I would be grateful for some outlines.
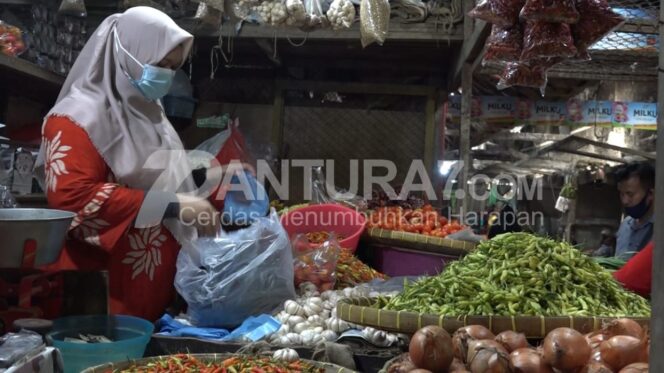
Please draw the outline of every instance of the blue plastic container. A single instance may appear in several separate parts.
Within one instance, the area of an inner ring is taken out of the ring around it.
[[[237,190],[228,191],[224,200],[224,208],[222,216],[222,221],[226,224],[232,224],[244,226],[251,224],[255,219],[266,216],[269,209],[269,199],[263,186],[257,181],[255,177],[248,172],[245,172],[247,183],[243,184],[250,189],[245,195],[245,191]],[[234,176],[231,180],[231,184],[242,185],[238,176]]]
[[[94,315],[92,316],[77,316],[58,319],[54,321],[53,331],[46,336],[52,345],[60,350],[63,360],[65,373],[79,373],[87,368],[109,362],[125,361],[129,359],[135,359],[142,358],[155,326],[149,321],[137,317],[116,315],[112,316],[106,315]],[[115,342],[109,343],[81,344],[79,343],[63,342],[66,337],[78,338],[79,334],[103,335]]]

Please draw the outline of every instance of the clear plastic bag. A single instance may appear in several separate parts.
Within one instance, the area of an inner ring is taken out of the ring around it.
[[[187,314],[197,326],[212,326],[230,328],[239,325],[248,317],[266,313],[270,314],[288,299],[294,299],[295,295],[292,251],[288,236],[283,228],[274,209],[269,217],[259,218],[248,228],[232,232],[224,233],[218,238],[200,238],[184,246],[178,255],[175,287],[188,304]]]
[[[336,268],[337,262],[341,249],[336,238],[332,235],[330,239],[319,245],[312,246],[305,235],[296,235],[293,241],[294,267],[294,272],[295,286],[305,282],[309,282],[315,285],[319,291],[333,290],[336,282]]]
[[[525,2],[525,0],[483,0],[473,8],[468,14],[470,17],[483,20],[486,22],[501,26],[502,27],[511,27],[518,23],[519,13]]]
[[[87,17],[87,11],[85,5],[84,0],[62,0],[62,1],[58,10],[58,15],[63,15],[77,17]]]
[[[523,34],[520,24],[509,28],[505,28],[494,24],[490,35],[486,42],[487,50],[485,54],[484,61],[491,61],[514,62],[519,61],[522,51]]]
[[[579,18],[579,13],[575,6],[575,0],[528,0],[521,10],[520,17],[525,20],[573,24],[578,22]]]
[[[201,2],[198,6],[196,13],[194,17],[199,23],[197,26],[199,30],[209,29],[212,30],[217,30],[221,24],[222,20],[222,12],[209,6],[205,3]]]
[[[606,35],[625,21],[623,17],[613,11],[606,0],[577,0],[577,8],[580,14],[579,22],[571,27],[578,52],[578,58],[586,60],[591,60],[587,50],[591,45],[599,41]]]
[[[540,90],[541,94],[544,95],[544,90],[547,83],[547,79],[546,70],[540,67],[535,64],[531,65],[532,62],[517,62],[513,63],[508,63],[501,75],[497,88],[501,90],[515,86],[536,88]]]
[[[324,8],[325,4],[324,0],[303,0],[304,5],[306,13],[306,17],[304,23],[303,29],[309,31],[318,28],[323,28],[329,26],[329,22],[326,16]]]
[[[355,7],[350,0],[334,0],[331,4],[327,12],[327,17],[333,29],[336,30],[347,28],[350,28],[354,22],[356,16],[356,12]]]
[[[41,335],[31,331],[23,330],[18,333],[8,333],[0,338],[0,369],[10,367],[17,361],[36,349],[43,347],[44,343]]]
[[[389,30],[389,24],[391,12],[391,8],[388,0],[361,0],[360,11],[360,19],[361,41],[363,48],[375,43],[382,46],[386,40]]]
[[[571,58],[577,54],[577,50],[574,44],[569,24],[560,23],[536,22],[527,22],[524,32],[523,50],[521,57],[521,61],[528,61],[543,58]]]
[[[286,22],[287,26],[301,27],[305,24],[307,17],[306,9],[302,0],[286,0],[286,5],[288,16]]]
[[[26,44],[24,39],[22,30],[19,28],[11,25],[0,20],[0,53],[14,57],[18,56],[26,50]]]
[[[329,190],[323,171],[323,167],[314,167],[312,171],[312,203],[317,204],[336,203],[341,204],[358,211],[366,211],[368,208],[368,204],[362,197],[352,194],[345,190]]]
[[[224,10],[224,0],[197,0],[201,3],[205,3],[208,6],[218,11],[223,12]]]
[[[265,1],[254,7],[253,11],[258,15],[260,23],[274,26],[278,26],[283,24],[287,22],[288,16],[287,7],[285,2],[278,0],[272,0],[268,1]]]

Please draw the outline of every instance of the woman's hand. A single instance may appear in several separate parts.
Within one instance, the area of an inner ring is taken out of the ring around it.
[[[197,197],[193,197],[181,194],[177,195],[180,208],[178,217],[182,223],[188,226],[194,226],[197,230],[200,236],[214,237],[218,234],[221,228],[220,215],[219,211],[208,201]]]

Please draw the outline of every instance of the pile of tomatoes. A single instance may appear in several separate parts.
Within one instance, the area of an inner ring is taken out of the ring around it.
[[[404,209],[398,206],[378,208],[371,213],[368,219],[368,228],[377,228],[421,234],[429,236],[444,238],[465,228],[456,221],[449,221],[446,217],[442,216],[430,205],[426,205],[420,209]]]
[[[25,44],[22,37],[22,33],[20,29],[0,21],[0,53],[10,56],[17,56],[21,54],[26,48]]]

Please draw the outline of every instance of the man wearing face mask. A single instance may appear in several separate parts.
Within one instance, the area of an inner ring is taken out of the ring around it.
[[[655,169],[650,163],[638,162],[623,166],[616,173],[616,179],[623,208],[626,216],[619,229],[617,235],[615,256],[627,260],[643,249],[652,240],[654,224],[654,201]]]

